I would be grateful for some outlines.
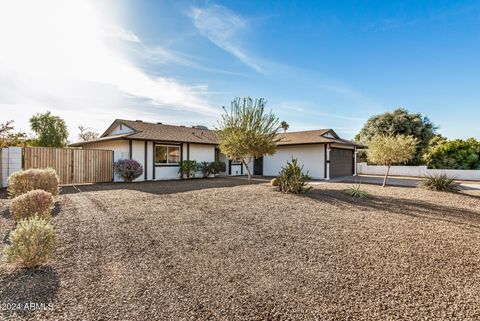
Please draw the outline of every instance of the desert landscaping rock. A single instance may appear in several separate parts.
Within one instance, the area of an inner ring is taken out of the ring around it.
[[[312,193],[305,195],[280,194],[267,184],[246,184],[244,179],[219,179],[121,184],[104,184],[64,188],[60,198],[61,207],[53,220],[60,241],[51,264],[34,271],[18,271],[2,262],[0,269],[0,303],[28,302],[33,300],[52,305],[52,309],[29,311],[0,310],[0,319],[11,320],[358,320],[462,320],[479,320],[480,314],[480,192],[442,193],[410,188],[363,186],[372,196],[366,200],[351,199],[342,192],[350,185],[338,183],[318,184]],[[3,238],[15,224],[8,216],[8,199],[0,199],[0,234]]]

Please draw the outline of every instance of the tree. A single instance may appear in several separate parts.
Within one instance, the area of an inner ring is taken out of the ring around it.
[[[406,109],[398,108],[392,112],[388,112],[370,117],[360,132],[356,135],[355,140],[360,143],[368,145],[368,142],[374,137],[380,135],[403,135],[412,136],[418,140],[418,143],[414,157],[409,161],[408,165],[417,165],[422,164],[422,157],[428,148],[430,140],[436,136],[437,127],[428,118],[423,116],[419,113],[409,113]]]
[[[431,147],[425,157],[426,162],[429,167],[436,169],[480,169],[480,142],[474,138],[470,138],[466,140],[459,139],[448,141],[446,139],[442,140]]]
[[[0,124],[0,148],[12,146],[24,146],[26,143],[26,134],[22,132],[14,132],[13,120],[9,120],[11,121],[7,121],[4,123]]]
[[[249,183],[251,180],[251,173],[248,164],[252,159],[261,157],[265,155],[273,155],[276,151],[276,144],[279,139],[277,135],[280,128],[278,119],[271,111],[265,114],[265,106],[266,102],[263,98],[252,100],[250,97],[241,99],[237,97],[232,101],[230,112],[224,108],[225,112],[219,122],[218,134],[220,151],[232,160],[240,161],[246,167]]]
[[[81,126],[78,126],[79,131],[80,131],[78,135],[79,139],[83,141],[88,141],[96,139],[99,137],[99,133],[97,131],[93,130],[90,129],[80,125]]]
[[[67,127],[64,120],[57,116],[52,115],[50,111],[46,111],[48,112],[41,114],[39,113],[31,117],[30,122],[31,129],[37,134],[37,136],[33,143],[37,146],[52,147],[64,147],[67,143],[68,134]]]
[[[395,136],[391,135],[379,135],[372,138],[368,143],[367,156],[370,161],[376,164],[387,166],[387,167],[382,186],[385,187],[389,172],[392,165],[401,163],[405,163],[412,159],[415,155],[418,140],[414,136],[399,135]]]
[[[283,131],[286,132],[288,130],[289,126],[289,125],[286,121],[282,121],[280,124],[281,129],[285,130]]]

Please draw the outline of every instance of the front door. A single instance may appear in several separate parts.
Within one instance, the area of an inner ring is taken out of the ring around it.
[[[263,157],[259,157],[261,158],[256,158],[254,161],[254,175],[263,175]]]

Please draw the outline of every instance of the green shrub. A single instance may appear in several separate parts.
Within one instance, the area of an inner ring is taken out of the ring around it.
[[[54,196],[57,196],[59,193],[59,178],[54,169],[49,168],[47,169],[30,169],[26,170],[18,171],[12,174],[8,179],[8,192],[10,197],[14,198],[29,191],[40,189],[50,193]]]
[[[480,169],[480,141],[473,138],[465,140],[458,139],[449,141],[442,141],[431,148],[425,156],[425,161],[430,168],[439,169]]]
[[[226,170],[226,164],[224,162],[220,161],[215,161],[211,163],[212,173],[213,174],[217,174],[221,172],[225,172]]]
[[[202,174],[202,176],[203,178],[207,178],[213,173],[212,162],[201,162],[200,164],[199,162],[198,168]]]
[[[54,201],[51,193],[41,190],[33,190],[19,196],[13,199],[11,203],[11,212],[13,217],[15,221],[19,221],[36,215],[48,221],[51,219],[51,210],[52,210]]]
[[[199,169],[198,163],[196,161],[192,160],[186,160],[181,162],[180,161],[178,173],[183,177],[189,178],[191,177],[195,177],[196,173]]]
[[[369,197],[369,193],[365,191],[361,188],[361,184],[354,184],[354,185],[347,189],[345,192],[347,195],[355,198],[366,199]]]
[[[298,160],[296,158],[292,158],[291,162],[287,162],[286,166],[282,168],[277,178],[279,186],[281,191],[285,193],[292,193],[296,194],[301,193],[305,193],[311,190],[313,187],[306,187],[311,177],[307,173],[303,173],[303,165],[301,168],[298,164]]]
[[[114,171],[117,176],[122,177],[125,182],[131,182],[143,174],[143,168],[138,161],[131,159],[121,159],[113,164]]]
[[[273,178],[270,182],[271,185],[277,187],[275,186],[279,186],[279,183],[277,178]]]
[[[54,251],[56,244],[56,235],[52,225],[45,220],[38,217],[35,217],[23,220],[18,223],[16,228],[10,233],[9,238],[10,244],[4,250],[8,263],[17,263],[24,267],[29,268],[35,267],[42,264],[47,263]]]
[[[440,174],[430,175],[425,176],[424,180],[420,182],[420,186],[430,190],[439,191],[455,191],[458,187],[458,182],[456,182],[455,178],[451,177],[444,173]]]

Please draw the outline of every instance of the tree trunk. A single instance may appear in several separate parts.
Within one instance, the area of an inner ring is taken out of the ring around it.
[[[247,171],[248,181],[249,185],[251,182],[251,173],[249,168],[247,164],[244,159],[242,159],[242,163],[244,164]]]
[[[386,186],[386,182],[388,177],[389,171],[391,166],[389,165],[388,164],[387,170],[385,174],[383,182],[382,187],[385,187]]]

